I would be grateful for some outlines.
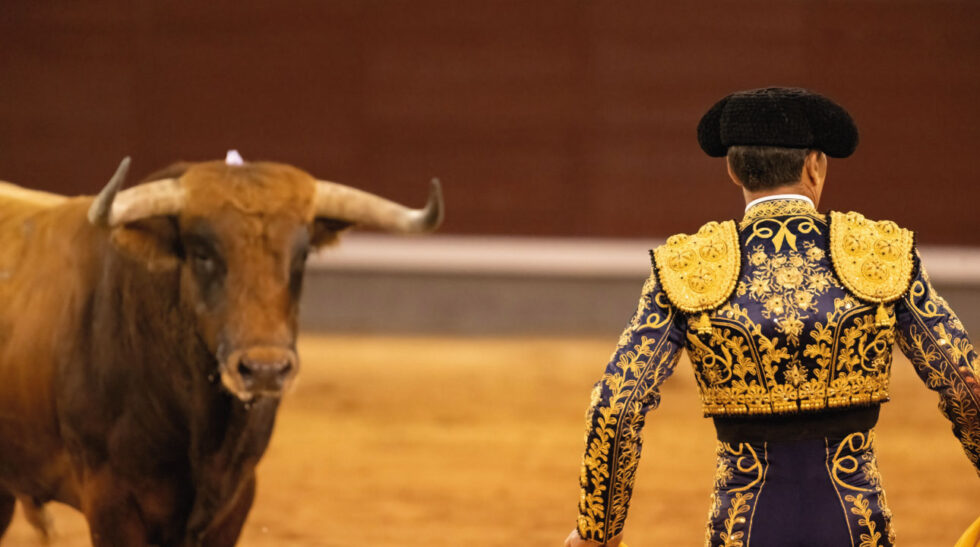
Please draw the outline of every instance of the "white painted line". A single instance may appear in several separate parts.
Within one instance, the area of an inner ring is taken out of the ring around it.
[[[920,246],[919,249],[923,264],[931,280],[937,283],[975,285],[980,285],[980,248],[972,247],[932,246]]]
[[[387,271],[413,273],[534,276],[634,278],[647,275],[651,271],[648,250],[663,243],[662,239],[539,238],[525,237],[436,235],[417,237],[402,237],[389,235],[352,233],[343,236],[340,245],[326,248],[310,259],[310,268],[328,271]],[[937,283],[980,284],[980,247],[924,246],[919,249],[930,276]]]

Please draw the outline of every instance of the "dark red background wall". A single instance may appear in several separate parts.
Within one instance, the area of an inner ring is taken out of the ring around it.
[[[862,141],[854,158],[832,162],[824,208],[853,209],[912,226],[924,242],[980,245],[980,178],[976,174],[980,135],[980,3],[973,1],[724,1],[696,2],[525,0],[483,2],[447,0],[129,2],[124,0],[56,1],[0,0],[0,178],[39,188],[79,194],[97,191],[123,155],[133,155],[137,176],[179,159],[213,159],[234,146],[247,158],[292,162],[323,178],[346,182],[417,205],[424,199],[426,180],[436,174],[444,180],[449,208],[446,232],[461,233],[646,237],[691,230],[710,218],[740,216],[739,194],[726,180],[723,161],[703,156],[694,139],[696,122],[710,104],[732,90],[770,85],[801,85],[819,90],[846,105],[860,126]]]

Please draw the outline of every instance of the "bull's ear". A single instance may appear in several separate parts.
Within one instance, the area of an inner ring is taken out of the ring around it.
[[[114,228],[111,233],[111,241],[113,245],[119,252],[132,259],[143,264],[151,271],[166,271],[175,269],[179,264],[179,256],[178,233],[175,221],[170,217],[156,217],[141,220]]]
[[[339,233],[349,228],[353,223],[326,217],[319,217],[315,219],[313,226],[313,232],[311,238],[311,246],[317,248],[336,243],[338,239]]]

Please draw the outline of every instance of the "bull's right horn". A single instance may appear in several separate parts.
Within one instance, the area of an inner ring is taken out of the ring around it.
[[[316,215],[344,221],[357,225],[398,233],[417,233],[434,231],[441,223],[444,215],[444,207],[439,179],[432,179],[428,203],[421,209],[412,209],[364,191],[344,185],[327,181],[317,181],[315,201]]]
[[[151,217],[178,214],[183,206],[184,194],[177,179],[163,179],[145,183],[123,191],[119,191],[124,181],[130,165],[130,158],[126,157],[122,161],[111,179],[95,199],[89,209],[88,218],[93,225],[104,227],[113,227]]]

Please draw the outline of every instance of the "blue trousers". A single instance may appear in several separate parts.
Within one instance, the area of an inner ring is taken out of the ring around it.
[[[840,437],[787,441],[729,443],[719,442],[717,468],[705,544],[712,547],[804,547],[891,547],[894,542],[890,513],[883,492],[874,449],[874,430],[853,433]]]

